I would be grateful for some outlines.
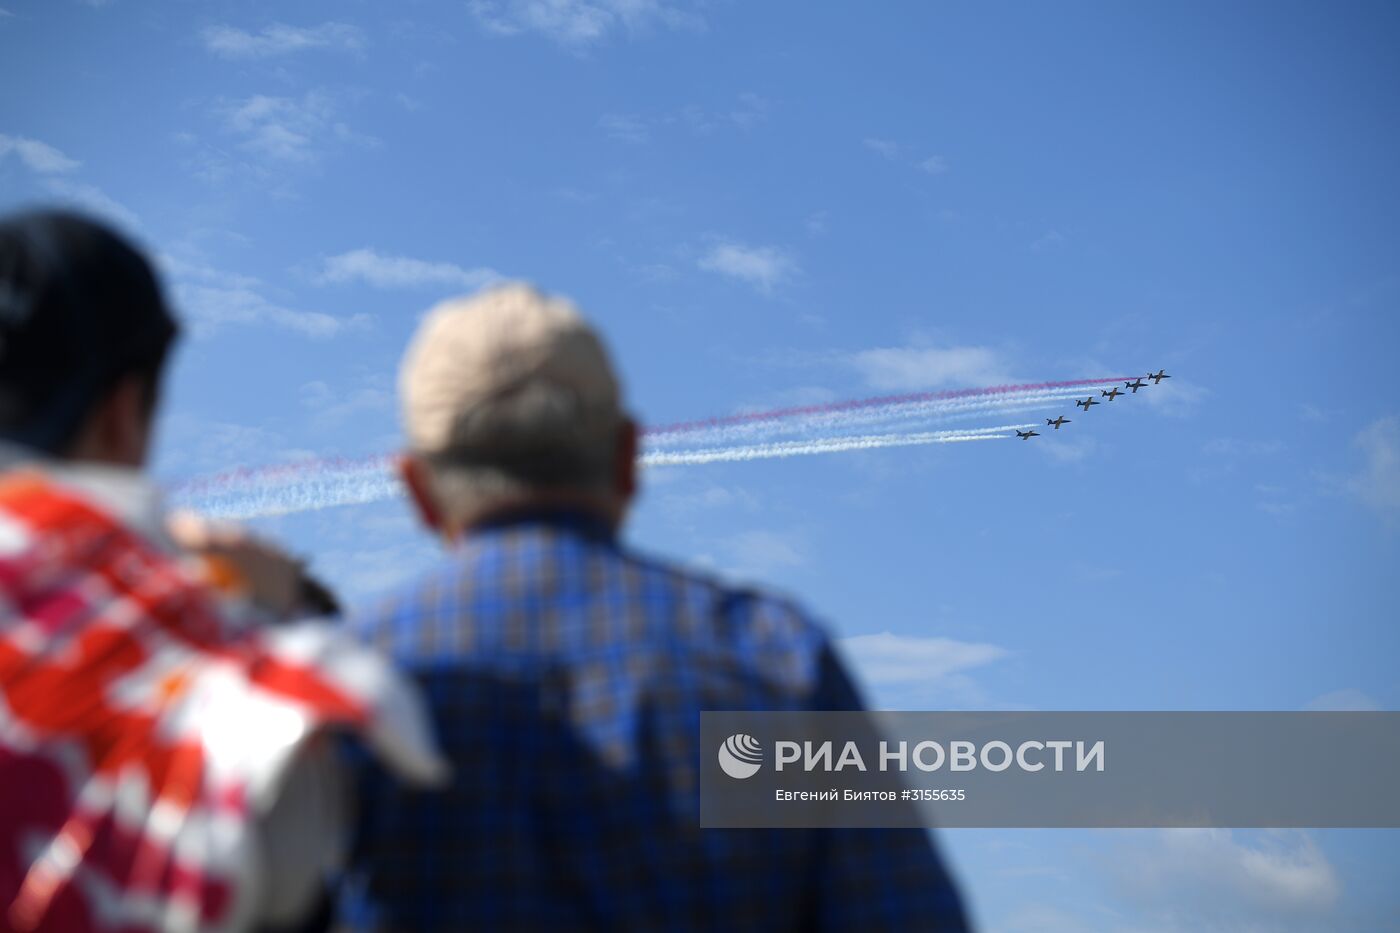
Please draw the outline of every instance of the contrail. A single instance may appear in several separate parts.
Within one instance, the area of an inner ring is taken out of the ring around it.
[[[782,408],[657,426],[642,431],[641,466],[667,466],[746,461],[889,447],[995,439],[1035,425],[1005,425],[987,428],[951,428],[930,432],[926,426],[1062,405],[1085,390],[1126,381],[1126,377],[1098,378],[880,396],[822,404]],[[172,488],[172,501],[216,517],[245,518],[286,514],[340,505],[368,503],[398,496],[400,486],[392,474],[392,457],[380,456],[365,458],[326,458],[251,469],[243,468],[186,481]]]
[[[760,445],[702,449],[686,451],[650,453],[640,458],[643,466],[693,465],[718,462],[732,462],[901,446],[912,446],[941,443],[1004,439],[1012,437],[1008,432],[1033,428],[1035,423],[961,431],[949,431],[830,437],[804,441],[778,442]]]
[[[919,402],[945,401],[972,398],[986,398],[1063,389],[1081,389],[1120,383],[1136,377],[1115,376],[1086,379],[900,394],[776,409],[674,423],[650,428],[646,432],[648,436],[691,431],[758,421],[781,420],[798,416],[828,414]]]
[[[344,505],[364,504],[400,496],[401,485],[389,469],[386,457],[298,475],[286,475],[279,480],[250,483],[245,486],[175,497],[178,503],[214,518],[243,519],[288,514]],[[674,466],[747,461],[893,447],[1005,439],[1013,436],[1010,431],[1035,427],[1032,423],[963,430],[826,437],[755,445],[703,448],[675,451],[650,452],[639,457],[641,467]]]
[[[642,441],[650,449],[703,442],[738,441],[790,434],[797,434],[896,424],[902,422],[922,424],[972,419],[990,412],[1024,411],[1058,406],[1081,393],[1064,390],[1012,395],[994,398],[979,398],[891,403],[862,409],[798,414],[781,419],[775,418],[712,426],[706,425],[681,431],[645,432]]]

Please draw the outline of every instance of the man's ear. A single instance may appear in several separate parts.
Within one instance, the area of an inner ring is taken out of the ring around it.
[[[624,507],[634,498],[638,488],[637,463],[639,432],[636,422],[627,417],[619,428],[615,452],[613,486],[620,505]]]
[[[441,534],[444,530],[442,515],[431,492],[431,486],[425,466],[411,454],[404,454],[398,458],[396,465],[399,475],[407,490],[421,521],[430,529]]]

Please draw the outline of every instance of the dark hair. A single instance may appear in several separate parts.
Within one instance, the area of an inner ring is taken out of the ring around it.
[[[121,379],[133,376],[141,381],[150,410],[155,408],[166,358],[179,330],[150,265],[135,247],[106,226],[74,213],[44,209],[0,219],[0,438],[56,456],[66,451],[90,411]]]

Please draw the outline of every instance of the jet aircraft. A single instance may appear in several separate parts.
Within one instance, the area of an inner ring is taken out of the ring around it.
[[[1116,386],[1114,386],[1111,391],[1101,390],[1101,395],[1112,401],[1118,396],[1124,393]]]
[[[1101,404],[1091,396],[1083,400],[1078,400],[1075,402],[1076,406],[1080,407],[1087,411],[1091,406]]]
[[[1033,430],[1022,432],[1024,431],[1016,430],[1017,436],[1021,439],[1026,440],[1032,437],[1039,436],[1039,434]]]
[[[1171,378],[1164,370],[1160,370],[1156,373],[1150,374],[1146,378],[1152,379],[1155,384],[1160,384],[1161,379]]]
[[[1146,384],[1140,378],[1132,382],[1125,382],[1125,387],[1131,389],[1134,395],[1137,390],[1146,386]]]
[[[1052,425],[1057,431],[1064,423],[1071,423],[1071,420],[1065,418],[1061,415],[1054,419],[1046,419],[1046,425]]]

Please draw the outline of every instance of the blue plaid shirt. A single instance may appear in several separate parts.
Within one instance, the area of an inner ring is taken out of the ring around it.
[[[456,775],[451,788],[431,793],[406,790],[368,765],[361,766],[359,830],[355,860],[340,893],[342,919],[351,928],[393,930],[964,930],[965,922],[957,894],[923,830],[703,830],[697,825],[700,710],[857,709],[861,704],[822,630],[791,604],[636,555],[619,544],[605,526],[579,513],[525,513],[475,531],[441,566],[351,624],[418,678]]]

